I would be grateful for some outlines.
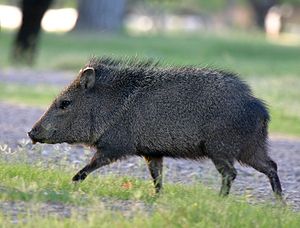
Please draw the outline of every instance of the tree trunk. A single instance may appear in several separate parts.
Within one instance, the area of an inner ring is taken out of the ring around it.
[[[78,12],[79,14],[75,29],[78,30],[106,31],[110,32],[114,32],[118,31],[122,28],[125,9],[126,0],[78,0]]]
[[[278,1],[276,0],[249,0],[249,1],[251,5],[254,10],[256,23],[261,29],[264,29],[264,21],[267,14],[270,8],[278,3]]]
[[[14,44],[12,56],[14,61],[23,62],[29,64],[33,63],[36,50],[36,46],[38,41],[38,37],[40,32],[41,26],[41,21],[44,14],[51,4],[53,0],[24,0],[21,2],[22,16],[22,21],[21,26],[18,31],[15,39]]]

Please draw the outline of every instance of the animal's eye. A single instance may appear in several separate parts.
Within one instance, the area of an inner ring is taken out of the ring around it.
[[[64,100],[60,103],[59,108],[62,109],[66,109],[71,103],[71,101],[65,100]]]

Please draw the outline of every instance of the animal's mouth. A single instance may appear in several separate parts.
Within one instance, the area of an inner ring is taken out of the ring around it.
[[[31,138],[32,144],[41,143],[45,143],[45,140],[41,139]]]
[[[40,138],[38,138],[31,132],[29,132],[28,135],[32,142],[32,144],[36,144],[37,142],[42,143],[44,142],[44,140]]]
[[[53,144],[62,143],[66,142],[71,144],[73,141],[71,142],[58,140],[54,135],[56,132],[56,130],[54,130],[51,135],[51,137],[47,137],[43,134],[44,135],[39,134],[39,135],[32,132],[33,131],[28,132],[28,135],[31,140],[32,144],[40,143],[43,144]]]
[[[53,131],[52,133],[52,136],[50,137],[46,137],[44,133],[42,134],[38,132],[37,131],[35,127],[34,129],[29,132],[28,131],[28,135],[32,142],[32,144],[41,143],[54,144],[53,137],[52,138],[53,134],[57,131]]]

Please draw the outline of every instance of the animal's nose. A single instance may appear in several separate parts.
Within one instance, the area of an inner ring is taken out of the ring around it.
[[[32,130],[28,132],[28,135],[31,139],[34,145],[36,142],[37,141],[35,136],[37,132],[37,130],[38,129],[34,128]]]
[[[34,129],[30,129],[32,130],[28,132],[28,136],[31,138],[34,137],[35,133],[37,132],[36,128],[32,128]]]

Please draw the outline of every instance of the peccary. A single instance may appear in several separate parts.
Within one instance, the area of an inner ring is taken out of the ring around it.
[[[162,187],[162,177],[163,157],[180,158],[198,160],[205,158],[211,159],[222,177],[221,195],[228,195],[231,185],[237,174],[234,164],[235,161],[252,167],[267,176],[276,195],[280,197],[282,193],[280,181],[277,174],[277,165],[267,154],[267,144],[269,115],[267,109],[262,101],[253,96],[249,87],[234,74],[206,68],[186,67],[161,67],[153,61],[143,61],[115,59],[104,57],[91,59],[87,65],[80,71],[78,77],[57,97],[49,108],[28,134],[33,142],[37,142],[53,144],[66,142],[71,144],[79,143],[94,147],[98,150],[89,163],[73,177],[73,181],[83,181],[89,173],[103,166],[120,159],[135,155],[145,157],[153,180],[156,192],[160,191]]]

